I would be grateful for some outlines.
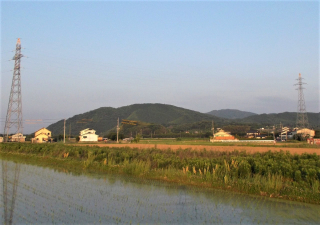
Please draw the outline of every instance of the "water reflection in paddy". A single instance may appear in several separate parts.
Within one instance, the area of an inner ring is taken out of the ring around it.
[[[20,172],[16,191],[14,207],[10,205],[12,201],[16,163],[9,161],[1,161],[6,164],[6,171],[1,167],[2,178],[7,174],[7,202],[2,201],[0,214],[3,221],[8,221],[13,207],[12,224],[39,223],[76,224],[139,224],[239,224],[320,224],[320,206],[316,205],[293,202],[245,195],[216,190],[206,190],[155,181],[148,181],[127,177],[111,175],[74,175],[70,173],[58,172],[52,169],[23,164],[20,165]],[[1,179],[1,200],[5,199],[3,194],[4,186],[4,179]]]

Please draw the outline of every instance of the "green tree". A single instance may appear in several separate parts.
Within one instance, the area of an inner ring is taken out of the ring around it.
[[[138,133],[135,138],[133,140],[134,143],[138,143],[140,140],[140,135]]]

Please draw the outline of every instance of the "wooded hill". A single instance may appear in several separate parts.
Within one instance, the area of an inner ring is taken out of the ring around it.
[[[207,113],[208,114],[223,118],[230,119],[240,119],[248,117],[254,115],[258,115],[255,113],[249,112],[237,110],[235,109],[223,109],[219,110],[213,110]]]
[[[114,130],[117,124],[117,119],[119,118],[121,123],[121,119],[133,120],[143,122],[139,124],[139,128],[142,126],[150,126],[157,127],[157,129],[163,129],[163,127],[172,127],[176,125],[191,123],[202,121],[210,121],[214,120],[216,122],[224,123],[225,119],[183,108],[164,104],[136,104],[117,108],[107,107],[102,107],[82,114],[76,115],[66,120],[66,133],[69,134],[69,127],[71,124],[71,134],[78,135],[81,129],[92,128],[96,130],[98,135],[102,135]],[[48,126],[48,129],[52,131],[53,135],[63,134],[63,120],[62,120]],[[154,125],[162,125],[161,128]]]
[[[297,116],[297,112],[282,112],[284,113],[270,114],[263,114],[250,116],[239,120],[236,120],[241,123],[246,124],[256,123],[266,125],[271,125],[280,124],[280,122],[285,126],[295,126]],[[320,113],[307,113],[309,124],[311,128],[315,128],[320,126]]]
[[[102,136],[112,131],[116,131],[117,119],[123,119],[139,121],[138,126],[123,125],[122,132],[126,134],[133,132],[138,132],[142,129],[144,134],[150,134],[151,132],[162,133],[178,133],[193,130],[193,131],[210,132],[213,120],[215,128],[220,127],[220,128],[245,125],[245,127],[249,127],[256,129],[265,126],[279,125],[280,121],[285,126],[294,126],[296,121],[296,113],[292,112],[288,112],[276,114],[267,114],[255,115],[240,119],[227,119],[214,116],[206,113],[202,113],[187,109],[171,105],[161,104],[136,104],[117,108],[107,107],[102,107],[82,114],[76,115],[66,120],[66,135],[71,130],[71,135],[78,135],[80,131],[86,128],[91,128],[97,131],[96,133]],[[51,130],[53,135],[63,134],[63,120],[61,120],[47,127]],[[320,126],[320,113],[308,113],[309,123],[314,127]]]

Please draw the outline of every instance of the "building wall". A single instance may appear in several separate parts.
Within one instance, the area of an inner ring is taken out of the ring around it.
[[[11,140],[13,142],[25,142],[26,137],[22,137],[18,138],[12,137]]]
[[[308,138],[307,141],[307,143],[311,144],[315,144],[320,145],[320,139],[316,138]]]
[[[86,134],[79,136],[80,140],[78,141],[81,141],[86,142],[84,141],[91,142],[97,142],[98,140],[98,135],[94,134]]]
[[[39,135],[34,138],[33,137],[33,142],[40,143],[48,141],[48,140],[50,137],[50,136],[43,134],[39,134]]]
[[[233,136],[224,136],[226,137],[222,136],[219,136],[214,138],[216,140],[233,140],[236,138]]]

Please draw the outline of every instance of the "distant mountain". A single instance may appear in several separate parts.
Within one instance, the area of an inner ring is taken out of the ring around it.
[[[207,113],[208,114],[223,118],[230,119],[240,119],[255,115],[257,115],[257,114],[250,112],[242,111],[234,109],[222,109],[220,110],[213,110]]]
[[[263,114],[250,116],[242,119],[237,120],[237,122],[250,124],[250,123],[267,124],[272,125],[277,124],[277,125],[281,123],[285,126],[295,126],[296,122],[297,114],[296,112],[282,112],[284,113],[270,114]],[[309,124],[311,128],[319,127],[320,125],[320,113],[307,113]]]
[[[212,115],[178,107],[172,105],[160,104],[135,104],[118,108],[106,107],[102,107],[82,114],[76,115],[66,120],[66,135],[71,130],[71,135],[78,135],[80,131],[86,128],[91,128],[96,130],[98,135],[104,135],[115,130],[117,123],[117,119],[123,119],[140,121],[139,126],[131,127],[128,124],[125,128],[126,132],[138,132],[142,129],[146,132],[176,132],[194,130],[211,131],[212,121],[216,127],[244,125],[257,128],[264,126],[268,126],[277,125],[281,122],[285,126],[295,126],[297,113],[293,112],[287,112],[275,114],[270,114],[252,115],[244,118],[230,119],[223,118]],[[61,120],[47,127],[55,135],[63,134],[64,121]],[[311,127],[320,127],[320,113],[308,113],[308,117]],[[226,110],[224,116],[225,118],[229,111],[238,112],[238,117],[254,113],[242,112],[238,110]]]
[[[102,107],[82,114],[76,115],[66,120],[66,133],[68,134],[70,128],[73,135],[79,134],[80,130],[87,128],[91,128],[96,130],[98,134],[105,134],[116,127],[118,118],[122,119],[135,120],[147,123],[160,124],[168,126],[171,125],[177,125],[202,121],[208,121],[223,122],[225,119],[220,118],[207,114],[194,111],[171,105],[161,104],[136,104],[117,108],[107,107]],[[63,120],[61,120],[47,127],[51,131],[53,135],[63,134]]]

